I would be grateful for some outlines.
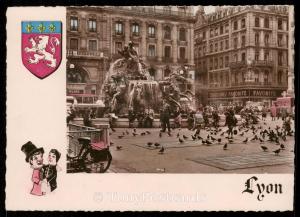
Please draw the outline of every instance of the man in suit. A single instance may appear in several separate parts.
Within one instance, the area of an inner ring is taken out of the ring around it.
[[[57,163],[60,158],[61,154],[55,149],[51,149],[48,156],[48,165],[44,165],[43,170],[44,168],[43,178],[44,176],[47,182],[50,187],[51,192],[55,190],[57,187],[57,180],[56,182],[57,176]]]

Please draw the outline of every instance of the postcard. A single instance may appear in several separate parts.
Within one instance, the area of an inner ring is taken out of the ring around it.
[[[294,9],[293,5],[189,6],[78,6],[56,7],[8,7],[6,15],[7,51],[7,112],[6,209],[10,210],[131,211],[292,211],[294,202],[295,139],[294,46]]]

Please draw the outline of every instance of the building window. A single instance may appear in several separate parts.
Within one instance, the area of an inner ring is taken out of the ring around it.
[[[89,19],[88,22],[88,28],[90,32],[96,32],[96,27],[97,29],[96,25],[97,27],[96,20],[97,19]]]
[[[115,45],[115,53],[118,53],[119,49],[121,51],[123,49],[122,42],[116,42]]]
[[[237,30],[238,28],[238,23],[239,22],[235,21],[234,22],[233,28],[234,26],[233,30]]]
[[[246,39],[244,34],[241,38],[241,46],[244,47],[245,47]]]
[[[97,49],[97,41],[95,40],[89,40],[88,47],[89,45],[89,50],[92,51],[96,51]]]
[[[155,45],[149,45],[148,50],[148,55],[149,57],[153,57],[156,56],[155,51]]]
[[[219,35],[218,34],[218,28],[215,28],[215,36]]]
[[[283,36],[284,35],[280,34],[278,36],[278,45],[280,48],[283,44]]]
[[[264,28],[269,28],[269,18],[266,17],[264,20]]]
[[[278,52],[278,65],[281,66],[283,65],[283,53],[282,52]]]
[[[259,59],[259,52],[257,50],[255,53],[255,61],[258,61]]]
[[[171,58],[171,46],[165,46],[165,58]]]
[[[282,80],[283,74],[284,73],[280,70],[279,72],[278,70],[277,81],[278,79],[278,84],[282,84],[283,82],[283,78]]]
[[[139,25],[137,23],[133,23],[135,24],[132,24],[132,34],[138,36],[139,34]]]
[[[259,27],[260,25],[260,24],[259,21],[260,23],[259,17],[255,17],[255,27]]]
[[[78,31],[78,18],[76,17],[71,17],[70,20],[70,30],[73,31]]]
[[[225,56],[225,67],[228,67],[229,63],[229,56]]]
[[[269,51],[265,51],[264,54],[264,60],[267,61],[269,60]]]
[[[245,19],[244,17],[241,21],[241,27],[242,29],[246,27]]]
[[[270,34],[266,33],[264,39],[265,46],[268,46],[269,44],[269,35]]]
[[[186,41],[186,32],[184,28],[180,28],[179,33],[179,40],[182,41]]]
[[[179,52],[180,59],[185,59],[185,48],[184,47],[180,47]]]
[[[214,52],[213,51],[213,44],[210,44],[210,53]]]
[[[206,32],[205,30],[202,34],[203,39],[206,39]]]
[[[115,25],[115,30],[116,34],[120,34],[119,35],[123,34],[123,23],[119,22],[118,21]]]
[[[220,68],[223,68],[223,57],[220,57],[219,61],[220,63]]]
[[[234,62],[237,62],[238,61],[238,57],[237,54],[234,54],[233,58]]]
[[[214,33],[213,29],[210,29],[210,37],[213,37],[214,36],[213,32]]]
[[[258,47],[259,43],[259,33],[255,33],[255,45],[257,45]]]
[[[203,46],[203,55],[207,54],[206,53],[206,46]]]
[[[214,61],[214,69],[217,69],[218,67],[218,58],[215,58]]]
[[[220,44],[220,51],[224,50],[223,49],[223,41],[221,41]]]
[[[209,69],[212,70],[213,68],[213,59],[211,57],[210,60]]]
[[[255,71],[254,76],[254,80],[257,84],[259,81],[259,75],[258,71]]]
[[[150,25],[149,27],[148,25],[148,36],[153,38],[154,36],[155,38],[155,26],[154,25]]]
[[[236,49],[238,45],[238,38],[236,36],[234,39],[233,45],[234,43],[234,48]]]
[[[221,36],[224,32],[224,28],[221,24],[220,29],[220,34]]]
[[[264,84],[268,84],[269,80],[269,72],[270,71],[266,70],[264,72]]]
[[[70,42],[70,49],[74,50],[78,50],[78,39],[72,39],[71,37]]]
[[[218,43],[215,43],[215,52],[219,51],[218,50]]]
[[[229,49],[229,41],[228,38],[225,42],[225,49]]]
[[[244,51],[241,56],[241,61],[244,62],[246,61],[246,53]]]
[[[278,29],[281,30],[283,29],[282,21],[283,20],[279,18],[278,21]]]
[[[228,33],[229,31],[229,24],[226,24],[225,27],[225,33]]]
[[[199,53],[198,51],[199,57],[202,56],[202,47],[199,47]]]
[[[164,39],[171,39],[171,28],[169,26],[165,26],[164,31],[165,29],[164,34]]]

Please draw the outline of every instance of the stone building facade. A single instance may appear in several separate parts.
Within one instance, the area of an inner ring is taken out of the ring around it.
[[[105,78],[106,73],[113,61],[119,58],[118,50],[123,48],[129,41],[133,42],[135,48],[145,63],[150,66],[150,74],[157,80],[161,80],[175,70],[188,77],[193,82],[194,76],[193,72],[194,68],[194,31],[193,27],[195,18],[192,12],[192,7],[184,6],[120,6],[116,7],[106,6],[101,7],[67,7],[67,56],[68,61],[67,74],[67,94],[76,96],[85,95],[90,95],[96,98],[101,92],[101,87]],[[193,87],[184,87],[188,89],[193,89]]]
[[[294,18],[295,20],[294,6],[290,6],[289,9],[289,36],[288,47],[289,51],[288,58],[289,67],[288,74],[288,84],[287,95],[293,97],[295,97],[294,88],[294,63],[295,65],[294,58],[294,54],[295,37],[294,35],[295,27]]]
[[[195,63],[196,95],[200,103],[220,103],[227,104],[232,102],[243,104],[247,101],[268,101],[269,103],[277,97],[281,96],[282,92],[287,89],[288,59],[289,24],[288,6],[235,6],[233,7],[217,7],[215,13],[205,14],[203,7],[199,7],[196,16],[196,20],[194,33],[195,37]]]

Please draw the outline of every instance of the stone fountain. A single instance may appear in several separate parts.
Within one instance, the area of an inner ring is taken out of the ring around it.
[[[111,64],[101,91],[106,107],[110,108],[109,112],[117,114],[117,115],[128,114],[128,110],[131,109],[136,113],[144,111],[146,109],[151,109],[156,113],[158,113],[163,99],[165,99],[170,105],[174,109],[181,106],[180,101],[183,97],[191,101],[193,96],[191,92],[182,93],[179,88],[179,83],[189,83],[188,79],[176,73],[172,73],[169,77],[161,81],[155,81],[150,75],[147,66],[139,57],[138,53],[134,48],[132,42],[129,42],[123,49],[118,51],[122,57]]]

